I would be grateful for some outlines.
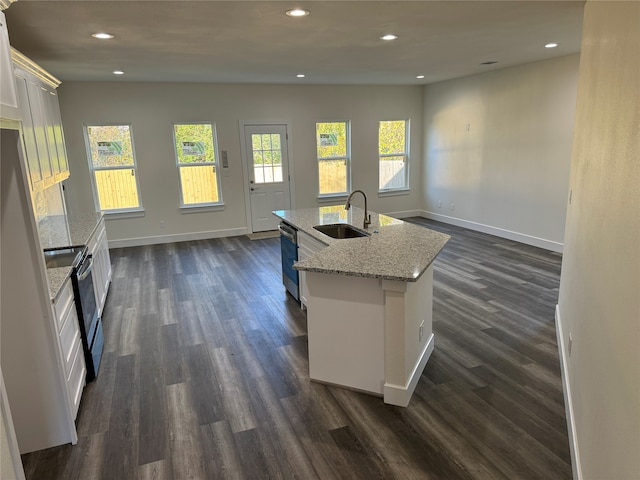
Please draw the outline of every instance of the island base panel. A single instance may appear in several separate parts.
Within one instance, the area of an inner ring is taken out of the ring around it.
[[[320,382],[348,387],[357,390],[382,396],[384,385],[384,297],[380,280],[364,278],[306,272],[307,287],[309,291],[307,321],[308,325],[309,363],[310,379]]]

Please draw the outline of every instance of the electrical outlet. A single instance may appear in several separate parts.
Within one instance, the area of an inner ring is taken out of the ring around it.
[[[450,210],[453,211],[454,211],[455,205],[453,202],[450,204]]]
[[[440,200],[439,202],[438,200],[438,208],[442,208],[442,203],[444,203]]]
[[[164,220],[161,220],[160,223],[160,229],[163,230],[165,229],[166,225]]]
[[[570,358],[572,351],[572,341],[573,343],[572,335],[573,334],[569,333],[568,348],[568,355]]]
[[[424,320],[423,320],[419,327],[419,342],[421,343],[423,338],[424,330]]]
[[[470,123],[467,123],[466,126],[466,131],[469,132],[470,130]]]

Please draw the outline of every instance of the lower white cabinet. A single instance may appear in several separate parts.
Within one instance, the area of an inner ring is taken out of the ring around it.
[[[74,300],[74,294],[71,279],[67,279],[54,305],[56,316],[56,327],[65,370],[66,382],[72,414],[74,419],[76,418],[83,389],[85,383],[86,369],[78,318]]]
[[[96,300],[96,304],[98,307],[98,316],[102,317],[103,310],[111,280],[111,265],[104,218],[101,218],[93,234],[87,244],[89,252],[93,257],[93,281]]]
[[[319,252],[327,246],[309,235],[299,230],[297,234],[298,252],[298,260],[302,261],[314,255]],[[308,291],[306,279],[306,272],[302,271],[299,271],[299,278],[300,300],[302,308],[306,309],[308,302]]]

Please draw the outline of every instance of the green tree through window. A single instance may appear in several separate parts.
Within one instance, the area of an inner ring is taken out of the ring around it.
[[[213,205],[222,203],[220,191],[220,176],[218,170],[218,157],[216,149],[215,132],[215,125],[208,123],[192,123],[188,124],[174,124],[174,139],[177,164],[180,178],[181,206],[190,206]]]

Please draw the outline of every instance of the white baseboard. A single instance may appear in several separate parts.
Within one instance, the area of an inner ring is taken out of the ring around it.
[[[573,477],[574,480],[583,480],[578,443],[574,419],[572,396],[570,385],[567,377],[568,363],[568,352],[565,346],[561,319],[558,305],[556,305],[555,314],[555,322],[561,369],[564,399],[567,425],[570,449]]]
[[[391,212],[383,214],[398,219],[418,216],[422,216],[422,211],[420,210],[406,210],[408,211]]]
[[[216,238],[244,235],[248,233],[247,227],[242,228],[228,229],[211,231],[197,232],[181,234],[175,234],[156,236],[142,237],[114,240],[108,240],[109,248],[116,248],[160,244]]]
[[[436,213],[422,210],[420,216],[430,219],[453,225],[458,226],[485,233],[541,248],[555,252],[563,253],[563,243],[553,241],[525,234],[483,224]]]
[[[424,348],[420,358],[405,385],[399,385],[384,383],[384,402],[388,404],[407,407],[423,371],[434,349],[434,334],[432,333]]]

